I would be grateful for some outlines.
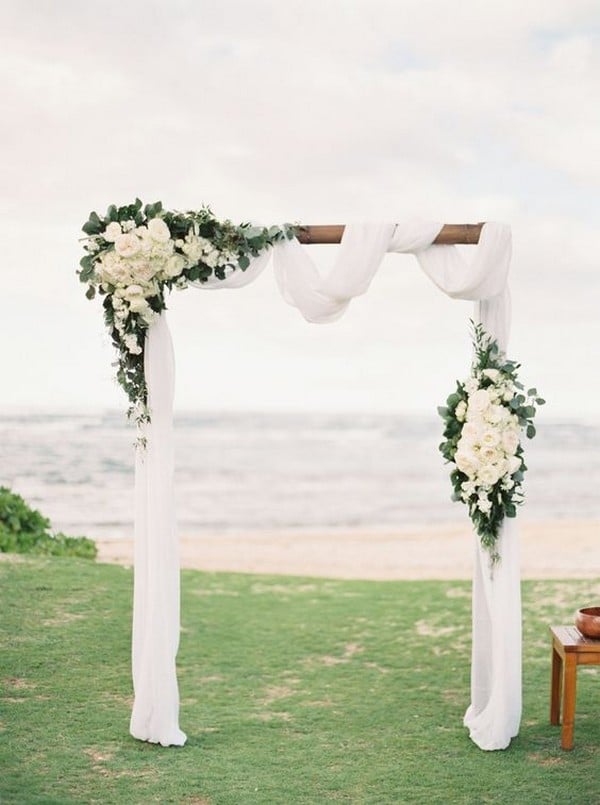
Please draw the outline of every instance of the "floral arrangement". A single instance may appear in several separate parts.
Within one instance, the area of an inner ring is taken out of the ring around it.
[[[497,541],[503,517],[516,517],[516,507],[523,502],[522,484],[527,467],[524,462],[521,434],[524,429],[528,438],[533,438],[537,432],[533,423],[537,405],[543,405],[545,401],[538,396],[535,387],[526,391],[517,378],[519,364],[505,358],[495,341],[485,331],[481,324],[476,324],[473,336],[475,354],[470,376],[463,382],[457,382],[457,390],[448,397],[446,406],[437,409],[445,424],[444,439],[439,448],[444,457],[453,467],[450,476],[453,488],[453,499],[464,502],[468,507],[470,517],[483,545],[489,552],[492,565],[499,560]]]
[[[268,228],[217,220],[209,207],[184,213],[164,210],[161,202],[145,205],[137,198],[134,203],[119,207],[111,204],[103,218],[93,211],[83,227],[85,256],[80,261],[79,279],[88,286],[86,296],[92,300],[97,293],[103,297],[104,319],[118,353],[117,379],[130,400],[129,412],[138,422],[149,421],[147,390],[144,374],[144,349],[146,330],[166,307],[165,292],[174,288],[183,289],[192,281],[206,282],[211,275],[222,281],[233,271],[247,269],[251,259],[278,241],[295,237],[296,227],[287,224]]]

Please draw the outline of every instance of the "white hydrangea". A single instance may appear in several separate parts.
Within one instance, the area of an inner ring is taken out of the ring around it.
[[[126,348],[130,354],[141,354],[142,350],[138,343],[135,335],[131,333],[128,333],[122,336],[122,340]]]

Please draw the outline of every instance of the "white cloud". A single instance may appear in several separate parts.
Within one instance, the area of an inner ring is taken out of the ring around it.
[[[583,339],[597,333],[592,303],[599,281],[594,259],[596,232],[600,77],[598,39],[600,16],[597,3],[580,0],[450,4],[439,1],[305,2],[103,2],[5,3],[0,53],[0,86],[7,110],[0,134],[0,236],[4,251],[2,278],[9,295],[2,327],[4,340],[27,320],[20,342],[27,361],[12,353],[8,361],[11,400],[36,399],[41,377],[49,402],[71,401],[122,404],[111,378],[110,351],[101,333],[100,311],[85,301],[71,271],[77,261],[78,228],[90,209],[139,196],[181,208],[210,203],[217,213],[244,220],[330,222],[418,215],[449,221],[496,219],[511,221],[515,231],[515,342],[566,411],[570,404],[566,385],[556,373],[557,354],[568,369],[569,383],[584,372],[585,360],[564,333]],[[172,319],[188,380],[179,395],[180,403],[219,400],[191,370],[200,355],[212,372],[220,372],[232,398],[237,376],[260,379],[246,387],[247,404],[304,400],[331,406],[344,402],[333,388],[355,389],[355,402],[416,407],[432,396],[437,355],[449,376],[464,364],[458,335],[467,312],[438,297],[401,258],[392,258],[367,298],[356,301],[346,320],[332,328],[309,328],[279,301],[268,279],[234,298],[220,294],[175,301]],[[409,367],[408,386],[396,386],[393,372]],[[561,300],[561,331],[546,305]],[[351,347],[356,376],[340,358]],[[369,377],[372,388],[364,390],[352,377]],[[422,339],[423,370],[413,343]],[[528,308],[535,312],[535,330],[528,323]],[[209,330],[212,349],[200,338]],[[280,390],[284,375],[290,395]]]

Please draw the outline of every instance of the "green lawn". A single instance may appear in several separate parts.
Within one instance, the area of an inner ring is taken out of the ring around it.
[[[166,749],[136,741],[127,735],[131,701],[130,658],[131,570],[76,559],[20,557],[0,564],[0,680],[3,686],[0,719],[0,803],[319,803],[327,802],[378,803],[600,803],[600,668],[580,669],[574,751],[567,753],[559,749],[559,729],[548,724],[549,650],[548,623],[572,623],[574,609],[600,599],[600,580],[524,583],[524,714],[521,734],[505,752],[482,753],[469,741],[461,719],[468,703],[470,646],[470,584],[463,582],[356,582],[192,572],[183,572],[182,637],[179,660],[182,728],[189,734],[186,747]]]

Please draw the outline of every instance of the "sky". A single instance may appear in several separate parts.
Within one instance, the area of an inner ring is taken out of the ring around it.
[[[89,302],[75,273],[81,255],[80,228],[90,211],[140,198],[180,210],[209,204],[217,216],[237,221],[326,223],[418,217],[452,223],[503,220],[513,229],[511,356],[523,363],[522,378],[548,398],[547,417],[595,419],[600,391],[598,223],[600,211],[600,8],[597,0],[543,0],[449,3],[442,0],[172,0],[168,3],[151,0],[2,0],[0,72],[3,124],[0,128],[0,275],[2,284],[0,409],[126,410],[126,399],[114,380],[113,355],[98,302]],[[423,276],[412,256],[387,255],[367,295],[354,300],[342,320],[330,325],[310,325],[280,298],[270,269],[245,289],[212,293],[191,289],[170,295],[168,317],[176,347],[178,409],[375,411],[432,413],[469,369],[469,303],[448,300]],[[312,246],[311,253],[324,271],[332,263],[336,247]]]

